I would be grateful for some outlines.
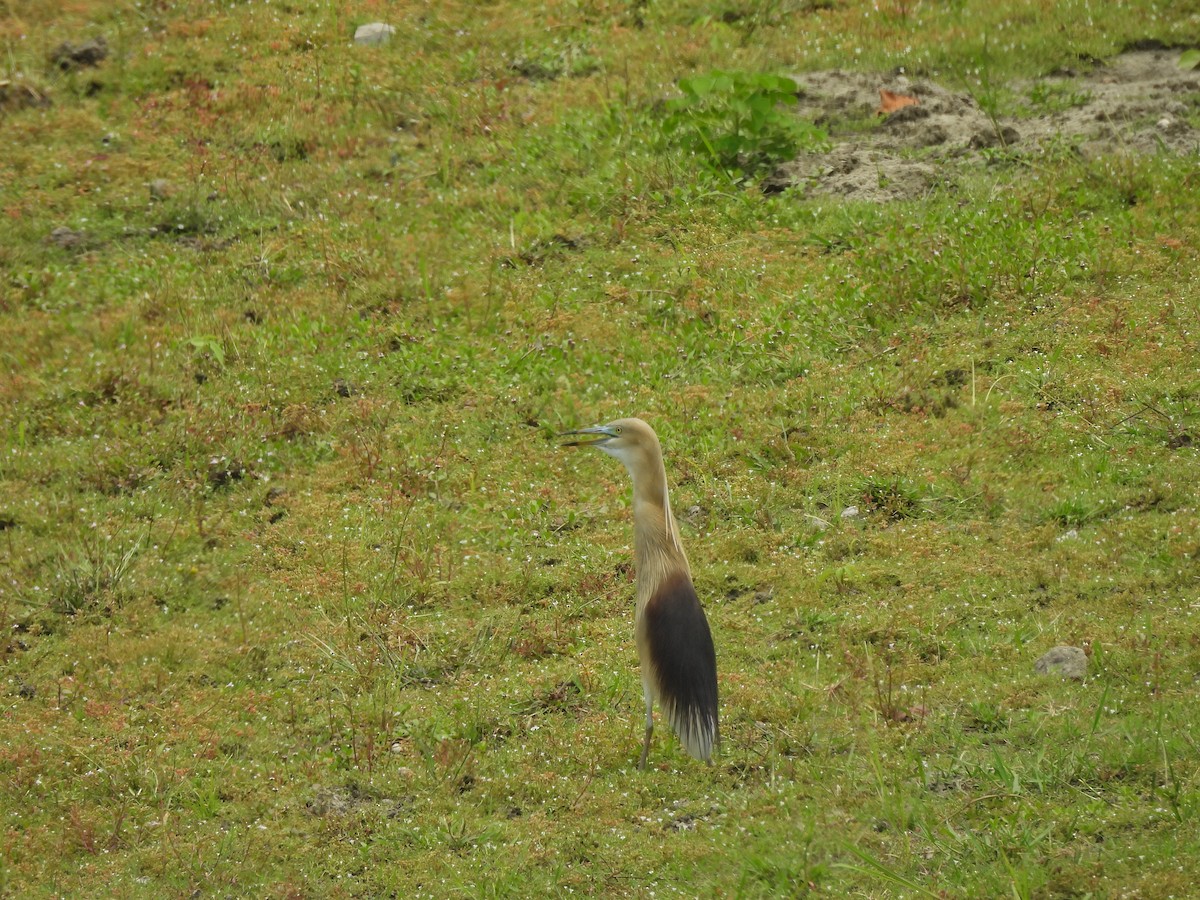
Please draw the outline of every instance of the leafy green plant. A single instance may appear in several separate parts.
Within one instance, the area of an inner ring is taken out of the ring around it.
[[[795,82],[783,76],[737,72],[714,71],[709,74],[680,80],[678,86],[683,95],[668,102],[669,114],[663,124],[666,133],[716,171],[735,179],[736,173],[751,176],[798,153],[802,149],[821,146],[827,135],[816,126],[801,119],[788,110],[798,96]]]
[[[889,479],[871,478],[866,480],[862,492],[862,499],[867,508],[880,513],[891,521],[897,521],[918,516],[921,512],[920,502],[914,490],[898,479]]]
[[[200,355],[206,355],[212,359],[218,367],[223,367],[225,363],[225,352],[221,339],[213,335],[197,335],[188,339],[187,343]]]
[[[51,610],[56,613],[70,616],[108,606],[114,608],[123,604],[129,592],[123,586],[142,546],[142,540],[138,539],[122,550],[106,540],[85,538],[82,542],[81,552],[73,553],[60,549],[58,563],[53,573]]]
[[[1100,513],[1100,508],[1083,497],[1072,497],[1061,500],[1052,505],[1046,513],[1046,519],[1067,527],[1080,527],[1095,519]]]

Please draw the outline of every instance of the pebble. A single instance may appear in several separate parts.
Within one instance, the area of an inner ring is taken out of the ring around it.
[[[395,32],[394,27],[384,23],[377,22],[359,26],[356,30],[354,40],[356,44],[364,46],[372,46],[387,43]]]
[[[1036,673],[1043,675],[1059,675],[1065,678],[1080,680],[1084,678],[1087,670],[1088,660],[1086,653],[1083,649],[1071,646],[1062,645],[1053,648],[1036,661],[1034,667]]]
[[[63,249],[72,249],[80,246],[84,241],[85,237],[84,233],[65,226],[60,226],[53,229],[47,239],[50,242]]]
[[[159,178],[151,181],[148,185],[149,193],[152,199],[159,200],[166,199],[174,193],[174,188],[171,182],[165,179]]]

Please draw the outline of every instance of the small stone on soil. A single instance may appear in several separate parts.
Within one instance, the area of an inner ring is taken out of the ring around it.
[[[1065,678],[1081,680],[1085,677],[1087,669],[1087,655],[1083,649],[1066,645],[1053,648],[1037,660],[1034,667],[1037,674],[1046,675],[1059,675]]]
[[[395,28],[387,24],[377,22],[359,26],[356,30],[354,37],[355,43],[362,46],[369,46],[380,45],[388,42],[395,32]]]
[[[52,55],[52,60],[62,71],[69,71],[80,68],[97,66],[108,56],[108,47],[106,41],[103,37],[97,37],[78,46],[65,42],[60,45]]]

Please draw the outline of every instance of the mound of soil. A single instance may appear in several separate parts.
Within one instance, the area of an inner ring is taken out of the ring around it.
[[[762,185],[767,193],[800,186],[810,195],[826,195],[877,202],[912,198],[954,178],[957,164],[996,157],[997,152],[1030,156],[1065,147],[1085,156],[1114,152],[1161,152],[1194,153],[1200,150],[1200,131],[1191,124],[1200,119],[1200,72],[1180,69],[1178,51],[1159,49],[1127,52],[1081,76],[1069,71],[1012,87],[1018,94],[1030,98],[1027,116],[991,118],[968,93],[957,93],[927,81],[838,70],[793,75],[800,91],[798,114],[828,129],[834,147],[827,153],[808,153],[779,167]],[[920,101],[878,119],[878,124],[863,130],[879,108],[881,89],[912,97]]]

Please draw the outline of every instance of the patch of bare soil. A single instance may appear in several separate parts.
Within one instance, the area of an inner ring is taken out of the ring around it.
[[[1179,51],[1158,49],[1127,52],[1081,76],[1067,72],[1013,86],[1018,95],[1028,98],[1028,115],[992,119],[969,94],[953,92],[929,81],[835,70],[794,76],[801,92],[798,114],[828,129],[834,147],[828,152],[808,153],[779,167],[762,185],[767,193],[800,186],[809,194],[878,202],[914,198],[941,184],[952,183],[962,165],[995,157],[997,152],[1032,157],[1062,147],[1087,157],[1108,153],[1200,152],[1200,72],[1179,69]],[[920,102],[896,110],[864,130],[880,105],[880,90],[915,97]]]

